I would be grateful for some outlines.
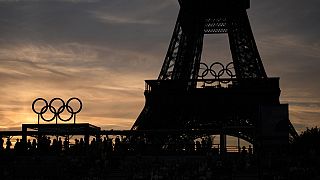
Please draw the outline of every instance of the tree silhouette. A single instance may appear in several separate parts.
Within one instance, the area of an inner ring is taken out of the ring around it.
[[[295,153],[314,154],[319,154],[320,152],[320,128],[316,127],[311,127],[313,128],[308,128],[300,134],[298,138],[293,142],[293,150]]]

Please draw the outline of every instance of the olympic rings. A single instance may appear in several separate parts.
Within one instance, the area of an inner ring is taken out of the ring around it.
[[[38,98],[32,102],[32,110],[43,120],[47,122],[50,122],[54,120],[55,118],[56,120],[58,119],[64,122],[70,121],[73,118],[75,119],[76,114],[80,112],[82,108],[82,103],[80,99],[75,97],[71,97],[66,103],[60,98],[53,98],[49,103],[43,98]],[[73,107],[69,104],[74,101],[77,101],[79,105],[78,109],[75,112],[74,108],[76,107],[71,108]],[[70,113],[70,117],[65,119],[61,117],[61,115],[65,110],[66,108],[66,111]],[[35,107],[38,102],[42,102],[44,103],[43,107],[39,110],[37,111]],[[44,115],[48,110],[54,115],[50,118],[45,118]],[[57,105],[55,105],[58,101],[60,105],[57,108]]]
[[[219,62],[214,62],[214,63],[210,65],[210,67],[204,63],[200,63],[199,72],[198,77],[203,79],[208,76],[212,76],[215,80],[220,79],[224,76],[226,75],[230,77],[228,78],[232,78],[236,77],[235,72],[234,74],[234,69],[233,62],[228,63],[226,66],[226,67],[222,64]]]

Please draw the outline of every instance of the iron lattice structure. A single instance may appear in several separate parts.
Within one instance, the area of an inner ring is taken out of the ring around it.
[[[230,48],[236,72],[238,78],[265,78],[267,77],[258,51],[250,25],[246,10],[249,6],[249,0],[227,1],[215,1],[205,0],[199,1],[183,0],[179,0],[181,8],[178,17],[173,34],[158,80],[165,80],[169,79],[176,80],[182,80],[197,79],[203,44],[204,34],[210,34],[227,33],[229,37]]]
[[[279,101],[280,92],[279,83],[279,78],[268,78],[264,69],[253,35],[246,10],[251,6],[249,0],[179,0],[180,10],[167,53],[159,75],[158,80],[147,80],[145,93],[146,101],[145,106],[131,129],[136,130],[177,129],[210,129],[214,131],[242,138],[252,143],[256,143],[262,137],[278,133],[285,139],[290,129],[293,136],[297,135],[289,120],[287,105],[281,105]],[[230,73],[229,64],[217,73],[210,68],[201,74],[201,58],[204,34],[218,34],[227,32],[234,69],[234,74]],[[214,75],[214,79],[203,79],[203,75],[209,72]],[[221,78],[219,72],[229,74],[228,78]],[[270,111],[274,112],[273,118],[263,114]],[[264,128],[268,130],[266,131],[260,131]]]

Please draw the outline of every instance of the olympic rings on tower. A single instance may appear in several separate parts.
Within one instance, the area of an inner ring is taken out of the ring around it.
[[[76,114],[80,112],[82,108],[82,103],[80,99],[75,97],[71,97],[66,103],[60,98],[53,98],[49,103],[43,98],[38,98],[32,102],[32,109],[38,116],[38,124],[40,118],[45,121],[48,122],[55,120],[57,121],[58,119],[64,122],[70,121],[73,117],[75,123],[75,120]],[[69,117],[65,119],[60,115],[66,110],[69,114],[70,112],[70,117]],[[52,113],[52,117],[50,118],[45,118],[44,115],[48,110]],[[36,108],[36,104],[40,104],[38,103],[43,102],[44,105],[38,111]],[[73,107],[69,104],[73,102],[75,102],[74,101],[78,103],[80,107]],[[58,106],[55,104],[59,104]],[[77,108],[77,110],[74,109]]]
[[[235,76],[233,62],[228,63],[225,67],[221,62],[215,62],[211,64],[210,67],[206,64],[204,63],[200,63],[200,65],[198,77],[203,79],[206,77],[210,76],[214,79],[217,80],[223,78],[224,76],[228,76],[228,78],[235,78]]]

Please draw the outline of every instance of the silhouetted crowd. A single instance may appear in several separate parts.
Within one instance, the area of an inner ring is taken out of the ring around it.
[[[230,173],[227,172],[231,166],[232,170],[245,168],[249,169],[254,166],[252,159],[252,148],[247,149],[244,146],[241,151],[241,156],[235,156],[234,165],[227,164],[219,158],[219,148],[213,148],[211,139],[207,137],[193,141],[175,138],[169,138],[165,143],[153,144],[150,139],[143,137],[138,137],[130,138],[119,136],[112,138],[107,137],[99,138],[96,137],[87,142],[83,138],[75,139],[71,143],[68,138],[42,136],[37,139],[28,139],[26,143],[17,138],[14,144],[9,138],[5,141],[0,138],[0,170],[0,178],[5,177],[9,179],[13,176],[20,176],[14,171],[20,171],[29,172],[30,179],[36,179],[35,176],[44,179],[51,177],[58,178],[65,176],[69,178],[74,177],[94,177],[96,176],[105,178],[119,176],[129,179],[182,179],[194,179],[194,177],[204,177],[201,179],[210,179],[213,173],[220,173],[229,177]],[[54,169],[58,172],[54,174],[50,174],[50,169]],[[176,155],[183,155],[187,158],[180,158]],[[167,158],[156,158],[160,156]]]
[[[71,142],[68,138],[49,136],[42,136],[35,139],[28,139],[25,143],[19,139],[13,140],[9,138],[6,139],[0,138],[0,179],[76,179],[115,179],[119,177],[123,179],[210,179],[231,179],[240,174],[244,175],[242,179],[246,179],[245,174],[252,176],[258,175],[259,171],[256,158],[254,154],[254,150],[251,146],[239,148],[237,153],[230,153],[226,156],[221,155],[219,151],[219,147],[214,146],[211,137],[205,137],[194,140],[182,137],[169,137],[164,140],[157,137],[133,136],[127,137],[117,136],[113,138],[109,138],[108,136],[91,138],[90,142],[82,138],[73,137]],[[288,178],[292,180],[307,179],[320,179],[320,146],[318,141],[320,136],[320,130],[316,127],[303,133],[295,142],[290,145],[290,150],[284,157],[279,156],[279,162],[287,163],[279,166],[287,167],[289,176]],[[272,176],[272,173],[269,179],[281,179],[281,176]],[[268,159],[265,159],[263,163],[268,164]]]
[[[52,139],[48,136],[42,136],[37,139],[28,139],[27,142],[22,142],[22,140],[17,138],[14,146],[10,138],[7,138],[6,143],[1,137],[0,142],[0,150],[13,151],[18,154],[22,154],[27,152],[56,153],[66,152],[75,153],[83,153],[87,151],[97,150],[106,152],[107,153],[115,152],[116,153],[145,153],[149,154],[153,152],[156,153],[162,152],[175,153],[219,153],[219,149],[213,146],[211,138],[206,137],[195,141],[183,139],[171,138],[164,142],[153,143],[153,140],[143,137],[137,136],[139,137],[129,138],[117,136],[113,139],[106,136],[102,138],[92,138],[90,142],[85,142],[84,138],[76,139],[71,144],[68,138],[64,138],[58,137]],[[239,148],[239,152],[243,153],[253,154],[252,147],[249,145],[248,151],[244,145],[241,151]],[[13,146],[13,150],[11,147]]]

